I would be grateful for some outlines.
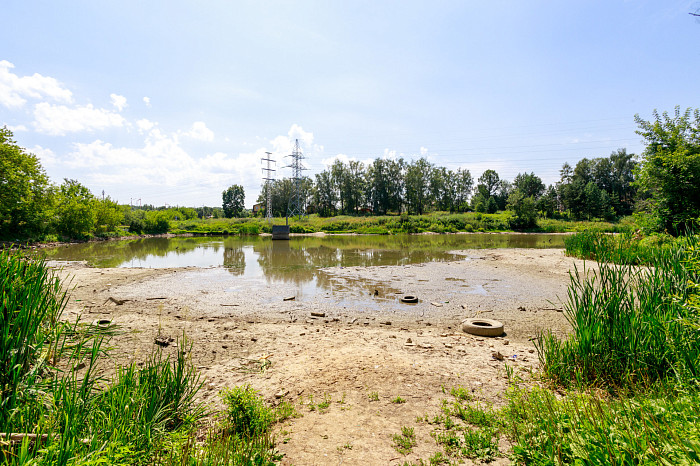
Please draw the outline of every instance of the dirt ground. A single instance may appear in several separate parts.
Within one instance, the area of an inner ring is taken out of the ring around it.
[[[193,345],[190,355],[205,381],[202,397],[213,406],[220,406],[220,389],[250,383],[268,402],[292,401],[302,416],[277,425],[277,448],[284,454],[283,465],[343,465],[396,464],[428,458],[441,449],[430,436],[432,426],[416,422],[416,417],[438,414],[445,388],[460,386],[470,389],[479,401],[502,405],[506,382],[504,363],[493,356],[498,351],[524,377],[539,365],[531,338],[545,328],[563,336],[569,327],[561,310],[574,263],[581,269],[582,262],[565,256],[563,250],[502,249],[462,251],[465,260],[415,265],[322,269],[316,279],[325,281],[319,293],[303,296],[293,281],[286,283],[247,283],[223,268],[147,269],[96,269],[81,263],[52,263],[64,277],[72,277],[68,316],[80,315],[83,320],[109,319],[125,331],[112,341],[114,362],[142,361],[151,353],[157,336],[173,339],[164,352],[174,352],[184,333]],[[461,331],[462,320],[478,316],[504,322],[506,335],[496,338],[475,337]],[[405,457],[392,448],[392,438],[403,426],[414,427],[418,445]],[[419,304],[402,304],[397,298],[410,294],[420,298]],[[327,409],[308,408],[330,399]],[[508,451],[507,441],[501,441],[500,449]],[[491,464],[509,464],[504,457]],[[399,395],[406,403],[391,403]],[[378,402],[369,398],[376,391]]]

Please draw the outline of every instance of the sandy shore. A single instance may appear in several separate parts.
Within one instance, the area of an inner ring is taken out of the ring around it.
[[[530,338],[546,328],[562,336],[570,328],[560,310],[575,263],[582,270],[583,262],[564,256],[563,250],[502,249],[461,251],[465,260],[404,266],[329,268],[318,273],[319,291],[301,296],[295,283],[273,284],[243,281],[224,268],[196,269],[94,269],[79,263],[51,264],[62,268],[60,275],[73,278],[67,316],[81,315],[83,320],[111,319],[125,331],[113,341],[115,362],[141,361],[151,353],[157,335],[175,339],[165,352],[174,352],[177,341],[184,333],[194,345],[190,356],[206,381],[202,398],[216,406],[220,388],[250,383],[270,402],[279,402],[278,396],[295,403],[301,416],[278,426],[278,448],[286,455],[283,464],[396,464],[428,457],[440,449],[430,435],[430,425],[416,423],[416,416],[437,414],[444,395],[442,387],[462,386],[471,389],[478,399],[500,405],[506,385],[504,362],[492,358],[492,351],[499,351],[523,378],[539,364]],[[505,324],[506,335],[496,339],[481,338],[462,333],[460,324],[464,319],[477,316],[499,320]],[[392,448],[391,437],[405,426],[415,427],[418,444],[411,455],[403,457]],[[309,411],[310,396],[315,404],[330,396],[332,402],[329,409]],[[414,305],[400,304],[399,296],[416,295],[421,301]],[[397,395],[407,400],[404,404],[390,403]],[[378,392],[379,401],[369,401],[371,392]]]

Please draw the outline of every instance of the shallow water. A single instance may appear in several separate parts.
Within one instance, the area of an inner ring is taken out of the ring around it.
[[[84,243],[44,249],[43,251],[49,260],[87,261],[92,267],[132,267],[155,268],[188,267],[227,267],[232,274],[257,276],[261,273],[297,274],[308,269],[338,266],[344,267],[394,265],[457,260],[463,257],[450,252],[454,250],[500,248],[563,248],[563,236],[544,234],[469,234],[463,235],[332,236],[320,237],[294,237],[288,241],[273,241],[268,237],[200,237],[146,238],[131,240]]]
[[[195,271],[187,279],[199,287],[204,283],[226,283],[226,291],[256,290],[270,285],[288,288],[299,298],[317,296],[322,292],[330,295],[366,294],[369,290],[392,300],[399,299],[395,294],[398,290],[386,288],[380,283],[336,279],[319,269],[329,267],[395,266],[440,261],[465,260],[465,256],[451,252],[456,250],[498,248],[563,248],[563,236],[542,234],[468,234],[462,235],[335,236],[317,237],[294,237],[288,241],[273,241],[268,237],[195,237],[153,238],[85,243],[45,249],[47,260],[86,261],[93,267],[131,267],[154,268],[192,267],[216,269]],[[464,291],[471,294],[486,294],[484,287],[470,287]],[[237,277],[235,282],[227,282],[226,278]]]

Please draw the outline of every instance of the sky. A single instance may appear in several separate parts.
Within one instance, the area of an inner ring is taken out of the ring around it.
[[[661,112],[700,107],[700,22],[688,13],[700,10],[698,1],[658,0],[404,1],[360,0],[279,1],[269,0],[69,1],[4,0],[0,34],[0,124],[12,130],[18,144],[37,156],[53,182],[76,178],[101,198],[102,193],[121,203],[192,206],[221,206],[221,192],[235,183],[244,186],[248,208],[257,200],[263,175],[261,159],[268,150],[276,161],[276,178],[291,177],[290,155],[295,139],[300,139],[307,174],[312,177],[337,159],[369,162],[378,157],[413,159],[424,157],[439,167],[469,169],[475,179],[488,168],[510,181],[519,173],[533,172],[549,184],[557,181],[562,163],[574,164],[582,158],[604,157],[621,147],[640,155],[645,147],[636,132],[635,114],[648,121],[655,109]]]

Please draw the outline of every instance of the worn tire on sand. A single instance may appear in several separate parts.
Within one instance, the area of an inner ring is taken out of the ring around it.
[[[496,320],[488,319],[472,318],[464,321],[462,325],[462,330],[467,333],[479,336],[494,337],[502,335],[504,332],[504,324]]]

